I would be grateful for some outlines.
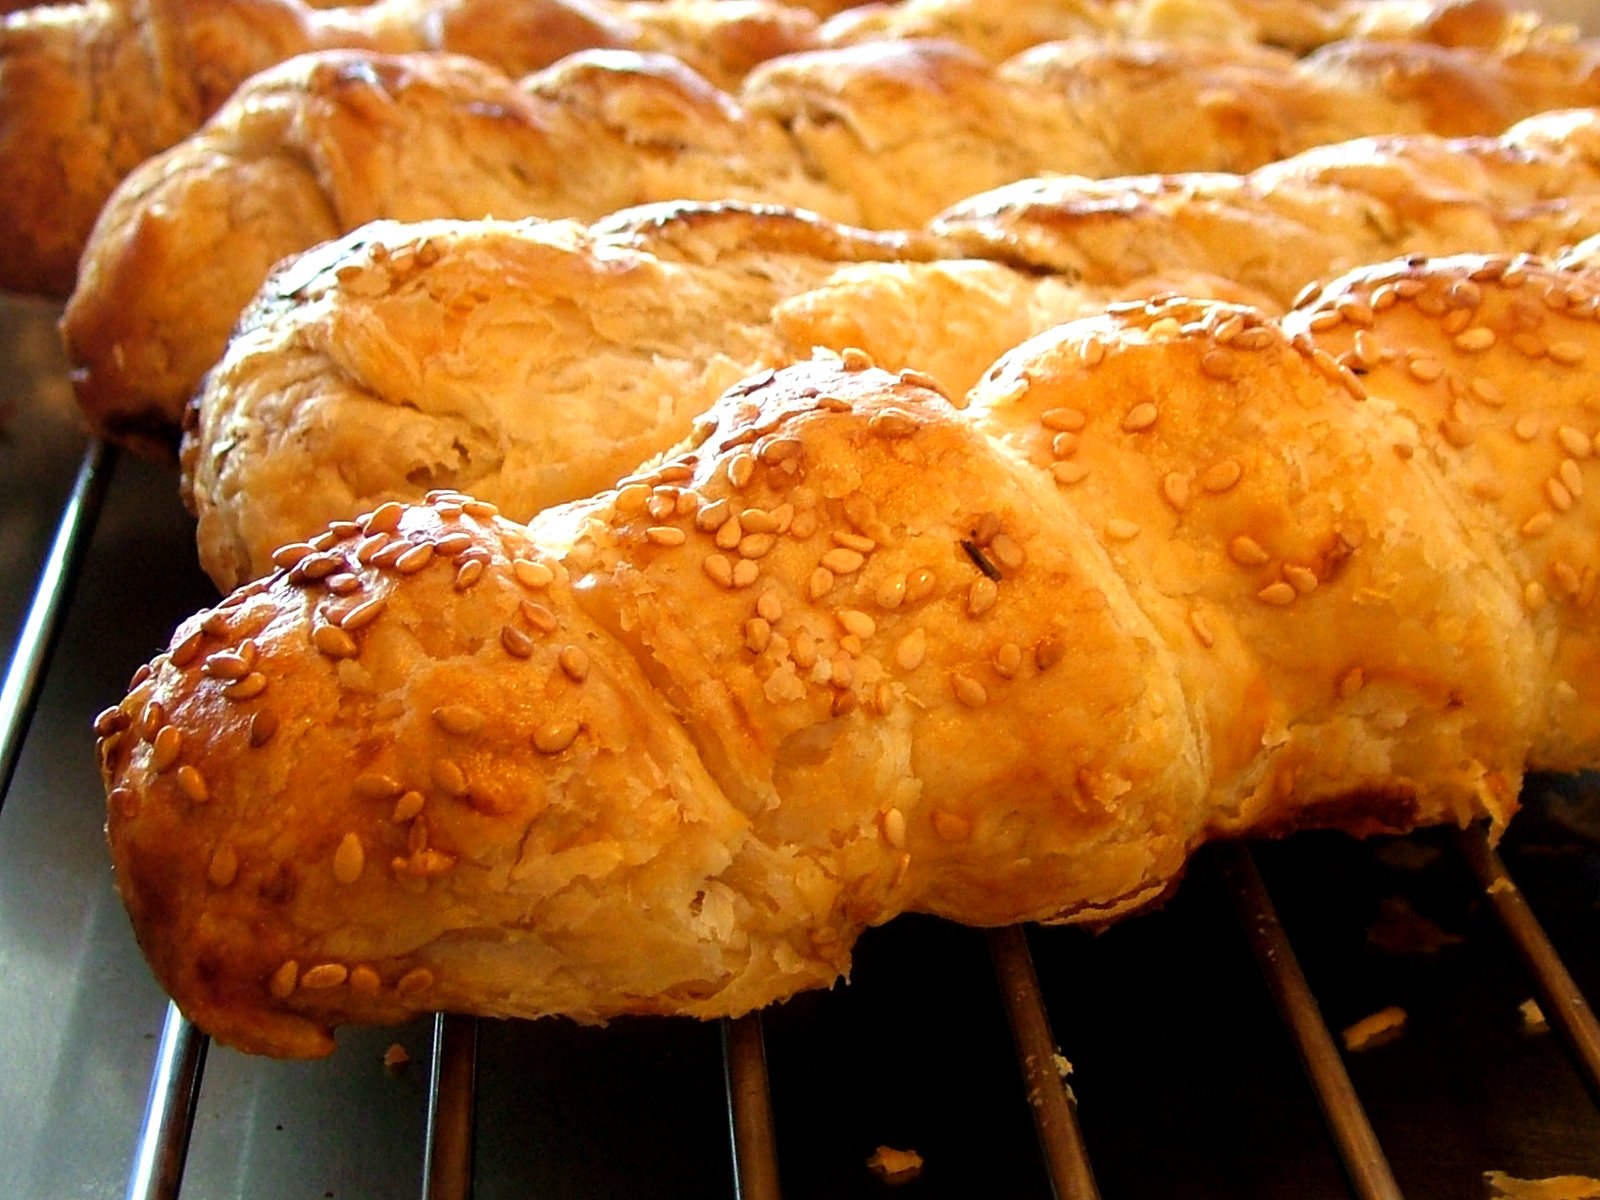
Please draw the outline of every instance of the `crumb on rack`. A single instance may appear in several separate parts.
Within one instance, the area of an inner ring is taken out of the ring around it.
[[[385,1066],[392,1069],[401,1067],[409,1062],[410,1056],[405,1047],[398,1043],[392,1043],[385,1052],[383,1056],[383,1062]]]
[[[1541,1008],[1535,999],[1530,998],[1519,1004],[1519,1011],[1525,1031],[1534,1033],[1547,1032],[1549,1027]]]
[[[1484,1177],[1489,1190],[1489,1200],[1600,1200],[1600,1180],[1583,1176],[1567,1175],[1541,1179],[1520,1179],[1501,1171],[1488,1171]]]
[[[868,1169],[885,1181],[891,1183],[904,1183],[920,1175],[923,1165],[923,1158],[915,1150],[903,1150],[880,1145],[867,1160]]]
[[[1400,1035],[1408,1016],[1404,1009],[1398,1006],[1389,1006],[1357,1021],[1343,1030],[1342,1038],[1346,1051],[1359,1052],[1387,1043]]]

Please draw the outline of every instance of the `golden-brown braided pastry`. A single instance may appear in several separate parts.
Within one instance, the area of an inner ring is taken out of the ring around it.
[[[429,1009],[601,1019],[623,1013],[735,1014],[837,978],[861,929],[914,909],[973,923],[1111,918],[1161,896],[1203,840],[1320,825],[1361,833],[1511,814],[1523,769],[1600,761],[1592,595],[1600,521],[1591,502],[1597,425],[1582,364],[1600,354],[1599,277],[1518,260],[1478,258],[1377,267],[1330,286],[1282,327],[1247,308],[1188,299],[1124,305],[1045,333],[1002,358],[958,411],[914,373],[890,376],[850,353],[755,378],[730,391],[677,450],[597,497],[510,524],[483,503],[440,492],[419,508],[388,504],[278,555],[282,569],[181,625],[170,647],[97,722],[118,881],[156,975],[194,1020],[226,1043],[279,1055],[325,1054],[338,1022],[402,1020]]]
[[[1080,41],[1039,47],[997,67],[950,43],[895,43],[786,56],[755,71],[736,95],[720,92],[672,60],[596,52],[572,57],[518,85],[479,63],[439,56],[384,57],[343,51],[302,58],[258,76],[204,130],[138,169],[119,187],[96,226],[64,324],[83,409],[97,432],[146,444],[170,443],[183,406],[273,262],[373,219],[569,217],[591,220],[631,204],[672,199],[749,199],[804,207],[846,222],[878,228],[911,228],[972,193],[1033,175],[1063,173],[1097,176],[1176,170],[1245,170],[1319,144],[1371,133],[1424,131],[1440,114],[1425,90],[1390,96],[1390,68],[1400,63],[1463,101],[1446,112],[1451,131],[1501,132],[1513,119],[1553,106],[1600,104],[1600,79],[1586,46],[1507,55],[1397,43],[1369,48],[1358,69],[1338,46],[1301,61],[1254,47],[1165,46]]]
[[[1600,161],[1584,148],[1600,124],[1593,113],[1534,119],[1500,140],[1448,141],[1422,136],[1330,147],[1247,175],[1052,180],[972,203],[938,222],[944,237],[873,234],[778,210],[686,205],[638,210],[597,225],[454,222],[369,226],[298,261],[269,281],[195,398],[182,454],[186,499],[198,518],[199,561],[224,592],[269,570],[271,550],[389,499],[415,500],[433,486],[469,491],[516,519],[598,490],[677,440],[734,378],[826,348],[860,347],[889,369],[916,365],[959,397],[1002,350],[1113,296],[1179,290],[1284,310],[1308,282],[1401,253],[1549,251],[1600,229]]]
[[[1271,42],[1305,49],[1352,33],[1504,49],[1563,41],[1568,31],[1500,0],[1449,0],[1380,6],[1381,20],[1364,3],[1327,9],[1309,0],[1048,0],[905,0],[819,26],[816,15],[831,7],[749,0],[379,0],[369,5],[334,5],[316,0],[99,0],[46,6],[18,15],[0,30],[0,288],[63,296],[71,289],[82,245],[111,190],[135,165],[194,131],[247,77],[296,53],[344,46],[394,52],[447,51],[476,57],[514,76],[537,70],[578,49],[601,47],[673,52],[719,85],[732,86],[757,62],[799,48],[872,39],[938,36],[958,40],[994,62],[1042,41],[1081,35]]]
[[[135,166],[193,132],[250,76],[301,52],[344,46],[391,52],[446,51],[474,56],[516,76],[539,69],[576,50],[604,46],[673,53],[711,79],[732,86],[758,61],[813,44],[817,22],[810,12],[772,0],[378,0],[370,5],[319,10],[301,0],[96,0],[21,13],[0,26],[0,288],[65,297],[73,285],[79,256],[96,216],[117,183]]]

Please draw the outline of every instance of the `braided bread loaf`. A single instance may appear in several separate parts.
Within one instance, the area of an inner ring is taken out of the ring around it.
[[[319,11],[301,0],[114,0],[61,6],[19,15],[0,28],[0,288],[65,296],[73,286],[78,260],[95,218],[118,182],[140,163],[194,132],[250,76],[301,52],[345,46],[393,52],[447,51],[479,57],[515,75],[537,70],[573,51],[596,46],[673,52],[714,80],[732,85],[757,61],[813,44],[817,22],[810,12],[771,0],[383,0],[365,6]]]
[[[336,1023],[401,1020],[437,1007],[504,1015],[743,1012],[843,974],[857,933],[911,909],[979,924],[1112,918],[1159,897],[1203,840],[1321,825],[1365,832],[1511,815],[1524,764],[1561,769],[1600,762],[1600,685],[1593,614],[1600,524],[1591,496],[1597,427],[1585,363],[1600,355],[1600,276],[1523,260],[1471,258],[1374,266],[1328,286],[1278,324],[1246,307],[1186,299],[1125,304],[1049,331],[1003,357],[956,410],[913,371],[891,376],[851,352],[756,376],[728,392],[674,452],[603,494],[514,525],[481,501],[441,492],[415,508],[390,503],[278,554],[279,570],[192,619],[97,724],[118,882],[155,973],[192,1018],[225,1043],[279,1055],[325,1054]]]
[[[1304,60],[1252,48],[1054,42],[997,67],[949,43],[915,42],[785,56],[756,70],[735,98],[668,59],[597,53],[574,56],[518,85],[475,61],[437,56],[389,57],[340,52],[305,57],[258,76],[200,133],[135,171],[116,192],[96,228],[63,323],[83,409],[97,431],[144,447],[171,445],[184,402],[222,350],[228,330],[276,260],[377,218],[566,216],[590,221],[633,203],[676,199],[744,199],[800,206],[846,222],[880,228],[913,227],[967,195],[1026,176],[1058,171],[1095,176],[1184,169],[1241,170],[1326,142],[1382,131],[1499,132],[1520,116],[1554,107],[1600,103],[1600,81],[1586,45],[1508,55],[1399,43],[1332,46]]]
[[[940,236],[868,233],[785,211],[728,205],[653,207],[595,225],[436,222],[369,226],[298,261],[272,278],[194,400],[182,456],[186,499],[198,519],[199,561],[224,592],[268,571],[273,549],[389,499],[414,499],[433,486],[471,491],[516,519],[598,490],[688,433],[690,422],[739,376],[826,348],[861,347],[890,370],[913,365],[961,396],[1004,349],[1112,297],[1180,290],[1284,310],[1307,282],[1400,253],[1550,251],[1600,227],[1600,115],[1590,111],[1534,118],[1499,140],[1447,141],[1422,135],[1330,147],[1241,176],[1169,176],[1106,181],[1056,179],[1013,189],[992,203],[981,197],[939,221]]]
[[[346,47],[390,52],[443,51],[469,55],[514,76],[536,71],[579,49],[606,48],[670,52],[720,86],[732,87],[758,62],[792,50],[873,39],[937,36],[954,39],[995,62],[1040,42],[1078,35],[1111,36],[1128,29],[1149,37],[1270,42],[1304,49],[1354,33],[1508,49],[1563,41],[1571,32],[1498,0],[1446,0],[1434,5],[1409,3],[1321,5],[1311,0],[909,0],[845,15],[821,28],[815,15],[841,6],[748,0],[390,0],[347,6],[309,0],[104,0],[62,4],[19,15],[0,29],[0,288],[64,296],[72,287],[79,255],[97,214],[115,186],[133,167],[196,130],[246,78],[301,52]]]

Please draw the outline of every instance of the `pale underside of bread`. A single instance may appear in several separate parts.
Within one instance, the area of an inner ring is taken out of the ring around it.
[[[589,221],[628,205],[676,198],[784,203],[871,228],[911,228],[979,190],[1040,174],[1112,175],[1183,170],[1244,170],[1332,140],[1383,132],[1497,133],[1533,111],[1600,101],[1584,43],[1511,52],[1380,41],[1330,44],[1304,60],[1250,46],[1079,41],[1050,43],[996,65],[950,42],[884,43],[785,56],[759,67],[736,93],[719,91],[672,59],[607,52],[580,54],[518,83],[470,59],[333,52],[308,56],[257,76],[198,133],[140,167],[114,193],[91,238],[64,325],[80,401],[93,428],[144,450],[169,453],[182,406],[221,351],[229,329],[274,262],[374,219],[569,217]]]
[[[1283,311],[1306,284],[1399,253],[1550,252],[1600,229],[1600,175],[1588,145],[1597,130],[1592,112],[1535,118],[1500,140],[1451,141],[1423,136],[1331,146],[1244,176],[1207,175],[1037,182],[975,199],[937,221],[938,236],[873,234],[783,210],[688,204],[636,210],[588,228],[571,222],[375,225],[307,256],[273,277],[193,403],[182,457],[186,500],[197,515],[200,563],[224,591],[266,573],[275,548],[390,499],[415,499],[437,486],[473,492],[520,521],[547,506],[593,493],[686,434],[692,421],[737,377],[825,348],[861,347],[887,368],[916,367],[960,398],[1003,349],[1116,296],[1185,290]]]
[[[1327,284],[1277,322],[1245,307],[1179,298],[1124,304],[1052,329],[1001,357],[956,409],[914,371],[891,376],[852,351],[756,377],[727,392],[678,447],[607,491],[516,525],[479,500],[438,492],[423,506],[383,505],[279,554],[280,570],[181,625],[170,647],[98,723],[119,884],[157,975],[192,1017],[223,1041],[271,1054],[326,1054],[332,1026],[446,1008],[501,1015],[732,1014],[838,978],[861,929],[915,909],[974,923],[1107,919],[1159,897],[1203,840],[1321,825],[1362,833],[1510,815],[1524,767],[1566,769],[1600,761],[1600,670],[1596,670],[1593,358],[1600,353],[1600,276],[1524,257],[1379,263]]]

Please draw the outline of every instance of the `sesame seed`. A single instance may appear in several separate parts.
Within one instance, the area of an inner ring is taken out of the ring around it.
[[[357,881],[364,870],[365,862],[365,853],[359,837],[354,832],[349,832],[344,835],[333,856],[332,869],[336,881],[342,884],[351,884]]]
[[[219,888],[227,888],[235,881],[240,866],[236,849],[231,844],[225,843],[217,848],[209,861],[207,876],[211,883]]]
[[[851,346],[844,348],[841,352],[841,362],[845,370],[855,372],[870,369],[874,364],[872,357],[865,351],[857,347]]]
[[[166,723],[165,709],[159,700],[151,700],[142,708],[139,720],[139,734],[144,740],[152,741]]]
[[[555,754],[566,750],[574,741],[579,731],[579,725],[577,721],[569,719],[560,719],[542,723],[535,728],[532,738],[532,742],[536,750],[545,754]]]
[[[649,515],[658,522],[663,521],[674,514],[676,510],[676,493],[673,489],[659,490],[652,495],[646,505],[646,509]]]
[[[1007,569],[1015,571],[1025,565],[1027,558],[1026,553],[1022,545],[1008,533],[1002,532],[996,535],[988,547],[990,553]]]
[[[299,977],[299,966],[295,960],[288,960],[281,964],[269,978],[268,987],[269,994],[276,999],[285,999],[293,993],[297,986]]]
[[[953,672],[950,677],[952,689],[959,702],[965,706],[975,708],[983,706],[987,702],[988,696],[987,689],[977,680],[963,673]]]
[[[1224,459],[1208,468],[1201,477],[1201,486],[1207,492],[1216,494],[1228,491],[1237,484],[1242,476],[1242,468],[1238,461],[1233,459]]]
[[[764,619],[758,616],[747,619],[744,626],[744,645],[753,653],[760,654],[766,650],[771,640],[771,624]]]
[[[758,457],[764,462],[770,464],[786,463],[797,459],[804,448],[798,439],[786,436],[771,438],[758,448]]]
[[[992,608],[998,597],[998,587],[994,580],[986,576],[980,576],[969,585],[966,602],[966,613],[972,617],[981,616]]]
[[[775,535],[768,533],[748,533],[739,541],[737,549],[741,557],[749,559],[756,559],[762,557],[772,549],[776,543]]]
[[[900,639],[895,648],[895,661],[900,668],[907,671],[914,670],[921,664],[925,656],[926,646],[926,632],[919,627],[910,631]]]
[[[504,649],[515,658],[528,659],[535,649],[535,643],[527,633],[511,625],[502,625],[500,640]]]
[[[1004,678],[1010,679],[1019,671],[1022,663],[1022,650],[1016,643],[1006,642],[997,648],[992,661],[996,672]]]
[[[201,667],[201,673],[209,677],[229,681],[239,679],[249,674],[253,667],[253,660],[235,651],[219,651],[207,656]]]
[[[718,554],[708,556],[702,560],[702,567],[707,576],[722,587],[732,588],[732,562],[724,555]]]
[[[886,842],[895,849],[904,849],[906,835],[906,822],[903,812],[897,807],[891,807],[883,812],[881,822],[882,832]]]
[[[181,669],[187,667],[197,656],[203,644],[205,635],[202,630],[196,629],[174,646],[170,654],[170,661],[174,667]]]
[[[1441,327],[1446,334],[1452,337],[1461,333],[1471,324],[1474,315],[1469,309],[1456,309],[1448,314],[1441,323]]]
[[[1563,448],[1576,459],[1586,459],[1593,454],[1593,441],[1586,433],[1572,426],[1562,426],[1557,431],[1557,436]]]
[[[349,973],[346,965],[335,963],[322,963],[307,969],[300,978],[300,986],[305,989],[314,990],[325,990],[340,986],[346,982]]]
[[[118,707],[112,706],[101,711],[96,717],[93,723],[93,729],[97,736],[104,738],[111,734],[123,731],[131,725],[131,718]]]
[[[1440,422],[1440,432],[1448,444],[1458,449],[1463,449],[1473,444],[1477,437],[1471,426],[1460,420],[1445,419]]]
[[[1541,535],[1549,530],[1554,524],[1554,516],[1548,511],[1540,511],[1529,518],[1523,524],[1520,531],[1524,537],[1534,538]]]
[[[542,604],[528,600],[522,600],[519,604],[519,611],[524,620],[538,632],[548,634],[555,632],[559,627],[559,620],[553,612]]]
[[[1223,349],[1213,349],[1202,355],[1199,365],[1202,373],[1208,377],[1220,381],[1227,382],[1236,379],[1239,373],[1239,365],[1236,356]]]
[[[1169,472],[1162,480],[1161,488],[1162,496],[1170,507],[1177,512],[1184,512],[1190,503],[1189,480],[1178,472]]]
[[[398,501],[389,501],[379,506],[361,523],[363,531],[369,535],[384,533],[393,533],[398,527],[405,511],[405,506]]]
[[[770,590],[763,593],[756,602],[756,611],[764,619],[771,623],[775,623],[781,620],[783,611],[781,598],[776,591]]]
[[[1055,635],[1044,635],[1034,647],[1034,659],[1036,667],[1041,671],[1047,671],[1061,661],[1066,651],[1060,641]]]
[[[1409,361],[1406,368],[1417,381],[1424,383],[1431,383],[1436,381],[1444,375],[1444,364],[1436,359],[1426,358],[1417,358]]]
[[[402,575],[408,575],[420,572],[432,561],[435,552],[432,543],[422,542],[413,545],[398,556],[394,562],[394,569]]]
[[[1536,415],[1528,412],[1518,417],[1513,426],[1513,432],[1521,441],[1532,441],[1537,437],[1540,431],[1540,423]]]
[[[322,654],[328,657],[338,659],[354,657],[358,652],[358,644],[350,634],[336,625],[316,625],[312,631],[311,640],[315,648]]]
[[[1477,353],[1487,350],[1495,344],[1496,336],[1493,330],[1483,326],[1475,326],[1465,330],[1453,338],[1453,344],[1460,350],[1466,353]]]
[[[871,637],[876,632],[876,622],[870,615],[862,611],[853,609],[837,610],[835,616],[846,632],[861,638]]]
[[[1228,548],[1229,558],[1241,565],[1250,566],[1262,565],[1270,560],[1270,554],[1254,539],[1244,534],[1231,539]]]
[[[276,713],[270,710],[264,709],[252,714],[249,726],[248,739],[251,746],[257,748],[265,746],[273,737],[279,728],[280,720]]]
[[[1316,589],[1320,581],[1313,570],[1301,565],[1289,564],[1282,569],[1285,580],[1300,594],[1308,594]]]
[[[431,710],[431,718],[446,732],[455,735],[468,735],[480,732],[484,726],[486,718],[480,710],[472,706],[464,704],[454,704],[437,707]]]
[[[1583,496],[1583,481],[1581,469],[1576,461],[1571,458],[1563,459],[1558,469],[1558,477],[1575,500]]]
[[[324,579],[345,567],[342,556],[319,552],[304,558],[291,570],[290,580],[317,580]]]
[[[436,552],[443,556],[452,558],[458,556],[472,545],[474,540],[471,534],[462,530],[457,530],[446,534],[438,538],[434,543]]]
[[[1548,599],[1544,587],[1537,581],[1529,581],[1523,588],[1523,601],[1526,608],[1534,613],[1543,609]]]
[[[741,559],[733,564],[732,573],[732,586],[737,589],[748,587],[754,583],[759,577],[759,565],[751,559]]]
[[[552,568],[544,563],[524,558],[516,558],[512,564],[513,572],[519,583],[532,590],[540,590],[549,586],[556,576]]]
[[[396,988],[397,992],[403,996],[414,996],[431,988],[434,982],[434,977],[431,971],[426,968],[419,967],[408,972],[397,981]]]
[[[1257,598],[1270,605],[1281,606],[1290,604],[1298,594],[1293,586],[1287,582],[1279,581],[1266,586],[1257,592]]]
[[[1142,402],[1130,409],[1121,422],[1121,428],[1126,432],[1139,432],[1151,428],[1158,420],[1159,410],[1155,404],[1150,402]]]
[[[929,568],[916,568],[906,578],[906,599],[914,604],[929,596],[937,586],[937,577]]]
[[[1089,473],[1088,467],[1081,463],[1073,461],[1054,462],[1051,467],[1051,473],[1056,483],[1061,485],[1068,486],[1081,482]]]
[[[460,592],[465,592],[475,585],[482,577],[486,568],[483,559],[470,559],[460,564],[453,582],[453,590]],[[350,629],[349,620],[344,620],[340,622],[342,628]]]
[[[652,526],[646,530],[645,535],[648,540],[654,544],[666,547],[674,547],[683,545],[687,539],[685,531],[674,526]]]
[[[1482,377],[1476,377],[1470,382],[1469,391],[1472,396],[1481,402],[1493,407],[1501,407],[1504,403],[1504,397],[1496,385],[1486,378]]]
[[[1046,429],[1058,432],[1077,432],[1086,426],[1087,416],[1083,411],[1068,407],[1058,407],[1044,411],[1039,419]]]
[[[282,546],[272,552],[271,559],[274,565],[282,569],[288,569],[294,567],[316,552],[317,548],[309,543],[305,542],[299,542]]]
[[[837,546],[863,554],[869,553],[875,549],[878,543],[873,539],[850,531],[837,529],[830,532],[830,540]]]
[[[1081,440],[1078,434],[1070,432],[1055,433],[1051,440],[1051,452],[1053,457],[1059,459],[1069,458],[1078,450]]]
[[[1578,572],[1566,562],[1557,561],[1550,564],[1550,571],[1566,595],[1570,597],[1575,597],[1579,594],[1582,584]]]
[[[574,682],[583,682],[589,673],[590,659],[586,651],[578,646],[567,646],[561,650],[558,656],[558,663],[562,671]]]
[[[393,540],[388,533],[377,533],[362,539],[355,548],[354,556],[359,564],[370,565],[377,554],[389,546]]]
[[[176,726],[168,725],[160,729],[153,740],[149,767],[157,773],[163,773],[174,765],[181,750],[183,740],[181,732]]]
[[[881,581],[875,592],[875,600],[879,607],[890,610],[897,609],[905,599],[906,589],[904,576],[894,576]]]
[[[459,798],[468,795],[469,786],[464,772],[460,765],[452,759],[442,757],[432,761],[430,775],[433,782],[440,790],[451,796]]]
[[[917,422],[911,415],[891,409],[875,413],[868,421],[868,429],[873,435],[889,439],[901,439],[913,435],[919,427]]]
[[[1113,518],[1107,521],[1105,529],[1106,536],[1115,541],[1131,541],[1139,535],[1141,528],[1137,522],[1121,518]]]
[[[492,503],[482,500],[469,498],[462,504],[464,514],[480,519],[490,519],[499,515],[499,507]]]
[[[736,515],[724,521],[717,530],[714,536],[714,542],[721,549],[730,551],[735,550],[744,536],[744,532],[741,520]]]
[[[865,562],[864,555],[859,551],[840,546],[823,553],[819,561],[822,567],[837,574],[851,574],[859,570]]]
[[[1545,493],[1551,504],[1558,512],[1568,512],[1573,506],[1574,501],[1570,490],[1558,479],[1553,477],[1545,480]]]
[[[773,514],[759,508],[745,508],[739,515],[740,525],[745,534],[770,534],[777,531],[777,521]]]
[[[1347,699],[1353,696],[1363,688],[1365,681],[1363,669],[1359,667],[1353,667],[1341,677],[1337,686],[1339,697]]]
[[[367,965],[363,964],[352,968],[349,977],[349,986],[353,992],[369,997],[377,994],[381,987],[381,980],[376,970]],[[385,1054],[385,1065],[395,1065],[390,1063],[389,1054]]]
[[[386,800],[400,793],[402,789],[401,783],[389,775],[378,772],[365,772],[356,777],[352,784],[353,793],[360,799],[371,801]]]
[[[1203,647],[1209,649],[1216,643],[1214,633],[1209,623],[1201,612],[1197,610],[1190,610],[1188,614],[1188,622],[1197,639]]]
[[[368,565],[385,569],[393,569],[397,561],[402,555],[408,552],[412,544],[404,539],[395,538],[371,555],[367,561]]]
[[[404,823],[411,820],[420,814],[425,804],[425,796],[421,791],[409,790],[400,796],[396,802],[391,818],[396,823]]]
[[[1309,328],[1316,333],[1326,332],[1341,325],[1343,318],[1336,310],[1326,310],[1312,316],[1307,323]]]
[[[1582,362],[1586,355],[1585,349],[1581,343],[1569,340],[1564,340],[1551,343],[1547,348],[1547,353],[1552,360],[1563,365],[1575,365]]]
[[[207,803],[210,799],[210,793],[205,780],[197,768],[189,764],[179,766],[175,774],[175,780],[180,792],[192,803]]]
[[[695,516],[696,527],[703,532],[715,532],[728,518],[731,512],[730,502],[726,499],[719,499],[700,507]]]

